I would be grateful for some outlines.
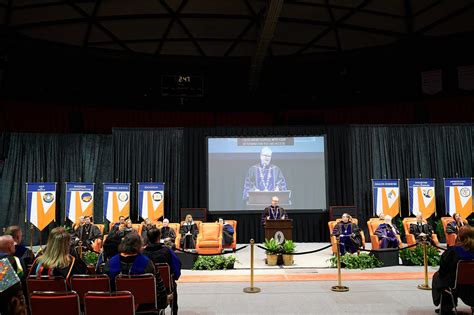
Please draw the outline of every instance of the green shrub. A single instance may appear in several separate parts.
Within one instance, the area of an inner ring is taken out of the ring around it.
[[[265,239],[264,246],[268,251],[267,250],[266,254],[280,254],[282,251],[282,245],[281,245],[273,238],[272,238],[269,240]]]
[[[88,251],[84,253],[83,254],[83,258],[84,262],[88,265],[94,265],[94,267],[97,263],[99,255],[98,253],[92,251]]]
[[[211,256],[199,256],[195,263],[194,262],[193,270],[215,270],[232,269],[234,264],[234,263],[238,262],[236,256],[215,255]]]
[[[421,266],[424,265],[423,249],[422,245],[418,245],[413,249],[404,249],[400,251],[400,256],[402,260],[412,264]],[[431,266],[438,266],[440,261],[440,256],[439,252],[435,248],[431,246],[427,246],[427,250],[428,264]]]
[[[341,257],[341,267],[344,267],[348,269],[366,269],[375,268],[383,266],[383,262],[378,259],[374,256],[370,254],[365,253],[361,253],[358,255],[347,253]],[[337,255],[329,259],[332,268],[337,267]]]
[[[441,219],[437,219],[435,222],[436,225],[435,230],[436,235],[437,233],[438,238],[440,241],[445,239],[445,235],[443,225]]]
[[[285,254],[290,254],[294,252],[296,248],[296,244],[291,240],[285,240],[282,246],[282,252]]]

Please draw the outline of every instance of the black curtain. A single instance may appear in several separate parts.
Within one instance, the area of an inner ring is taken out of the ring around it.
[[[182,144],[183,130],[179,129],[163,128],[165,129],[113,129],[113,136],[114,160],[114,179],[119,182],[131,183],[131,198],[130,202],[131,213],[131,217],[134,221],[138,221],[137,194],[138,196],[137,183],[154,181],[165,183],[165,214],[171,222],[176,222],[179,220],[178,213],[180,194],[181,168],[181,161],[186,160],[186,156],[183,156]],[[196,191],[200,187],[195,187]]]
[[[356,125],[351,126],[320,126],[265,128],[222,128],[114,129],[112,135],[80,135],[2,134],[0,138],[0,189],[0,227],[24,222],[25,210],[25,182],[41,181],[58,181],[58,221],[64,222],[63,186],[65,181],[83,180],[96,182],[95,220],[102,223],[103,210],[102,199],[102,183],[118,181],[132,183],[131,213],[133,220],[137,219],[136,191],[138,182],[157,181],[166,183],[165,212],[171,221],[178,221],[180,207],[207,207],[208,199],[207,172],[207,137],[242,136],[284,136],[327,135],[327,139],[328,205],[354,205],[358,207],[360,220],[363,224],[372,214],[371,179],[400,178],[402,216],[408,216],[408,209],[406,179],[410,177],[436,177],[437,201],[437,215],[444,215],[443,177],[472,177],[474,160],[474,125],[402,125],[392,126]],[[310,242],[328,240],[327,213],[292,212],[295,240]],[[263,236],[258,213],[244,213],[235,211],[223,214],[211,213],[208,219],[213,220],[222,215],[226,218],[239,220],[238,229],[239,241],[246,242],[251,238],[261,242]]]
[[[67,135],[45,134],[8,134],[8,149],[5,155],[4,165],[0,174],[0,207],[2,215],[0,217],[0,226],[4,227],[14,224],[21,224],[25,229],[25,242],[29,241],[29,229],[25,225],[26,195],[26,182],[57,182],[56,219],[56,223],[49,226],[65,224],[64,187],[64,182],[81,180],[98,183],[109,180],[112,169],[111,135],[85,135],[75,134]],[[96,222],[102,222],[102,185],[96,185],[94,206],[96,210],[94,218]],[[49,229],[45,229],[43,233],[43,244]],[[38,239],[38,233],[34,232],[35,244]]]

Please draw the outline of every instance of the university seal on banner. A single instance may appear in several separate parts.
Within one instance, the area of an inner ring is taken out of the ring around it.
[[[433,189],[429,188],[428,189],[424,189],[422,192],[424,197],[428,198],[432,198],[433,196]]]
[[[119,193],[118,195],[118,199],[122,202],[126,202],[128,199],[128,194],[126,193]]]
[[[153,200],[157,202],[162,200],[162,194],[159,192],[154,192],[152,196]]]
[[[54,195],[51,193],[45,193],[43,196],[43,198],[44,202],[49,203],[53,202],[54,200]]]
[[[90,202],[92,199],[92,195],[90,193],[86,192],[81,195],[81,200],[84,202]]]
[[[462,188],[460,191],[460,195],[463,197],[469,197],[470,195],[470,190],[467,188]]]

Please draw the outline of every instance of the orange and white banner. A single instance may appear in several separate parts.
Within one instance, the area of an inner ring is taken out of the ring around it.
[[[130,183],[104,183],[104,211],[106,219],[110,222],[118,222],[120,216],[129,217],[130,213]]]
[[[399,214],[400,210],[400,198],[399,179],[388,179],[378,180],[372,179],[373,204],[374,208],[374,212],[377,216],[381,213],[394,217]]]
[[[446,213],[452,216],[455,213],[459,213],[461,217],[465,219],[473,212],[472,193],[472,178],[444,178],[445,190],[445,197]]]
[[[55,221],[56,211],[56,183],[50,183],[26,183],[27,187],[27,220],[41,231],[53,221]]]
[[[74,223],[78,223],[81,216],[93,216],[94,190],[94,183],[79,183],[65,182],[66,190],[66,216],[70,221]]]
[[[138,200],[138,207],[140,216],[144,219],[158,220],[160,218],[164,216],[164,183],[138,183],[138,191],[139,195]]]
[[[409,212],[416,216],[421,213],[426,220],[428,218],[435,213],[436,209],[435,181],[435,179],[425,179],[419,178],[417,179],[407,179],[408,186],[409,202]]]

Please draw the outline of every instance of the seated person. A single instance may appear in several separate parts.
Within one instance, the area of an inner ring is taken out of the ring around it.
[[[19,277],[20,281],[16,283],[12,283],[4,287],[5,283],[0,282],[0,314],[16,314],[27,315],[27,307],[25,298],[26,290],[25,272],[26,268],[22,259],[14,256],[15,250],[15,243],[13,237],[10,235],[5,235],[0,237],[0,259],[6,258],[17,275]],[[8,270],[2,268],[2,280]]]
[[[441,256],[439,271],[433,275],[432,286],[432,296],[434,305],[439,306],[441,298],[443,294],[443,300],[441,312],[451,313],[453,307],[451,298],[448,294],[444,293],[444,289],[455,286],[454,285],[456,277],[457,264],[459,260],[474,260],[474,229],[469,226],[465,226],[460,229],[459,228],[458,245],[449,247]],[[455,304],[459,296],[467,305],[474,305],[474,293],[474,287],[465,287],[459,286],[455,298]]]
[[[146,256],[142,254],[143,249],[141,237],[137,233],[133,232],[127,234],[120,243],[119,248],[120,253],[112,257],[106,264],[104,268],[104,273],[108,274],[110,278],[110,282],[112,290],[115,290],[115,279],[118,274],[132,275],[136,275],[148,273],[155,274],[155,270],[153,262]],[[171,300],[172,296],[168,297],[161,277],[156,277],[156,285],[157,303],[159,308],[162,309],[166,308],[168,304],[168,300]]]
[[[347,252],[355,253],[361,245],[362,241],[359,228],[356,224],[352,222],[352,218],[348,213],[344,213],[341,218],[342,220],[337,223],[332,231],[332,235],[336,236],[339,240],[339,246],[340,254],[343,255]]]
[[[233,242],[234,229],[233,229],[232,225],[231,225],[227,223],[221,218],[219,218],[217,222],[223,225],[222,232],[222,236],[223,236],[222,240],[223,246],[228,246],[232,244]]]
[[[142,229],[141,234],[142,240],[143,240],[146,245],[147,243],[147,232],[152,229],[156,228],[154,224],[152,224],[150,219],[148,218],[145,219],[145,220],[141,222]]]
[[[6,229],[5,234],[6,235],[11,235],[14,241],[15,245],[15,251],[14,256],[23,259],[24,262],[26,266],[27,266],[33,262],[35,257],[34,253],[32,251],[22,244],[22,231],[20,227],[15,225],[16,226],[10,226]]]
[[[76,258],[70,254],[70,234],[62,227],[57,227],[51,230],[43,255],[39,257],[35,260],[31,269],[30,270],[29,275],[46,275],[61,276],[65,278],[68,284],[69,280],[69,277],[75,274],[83,274],[87,273],[87,265],[81,260]]]
[[[154,262],[152,263],[166,263],[170,268],[170,272],[171,272],[174,290],[173,294],[173,298],[172,313],[177,314],[178,307],[177,303],[177,299],[176,280],[178,280],[181,274],[181,263],[179,259],[174,252],[174,251],[160,242],[161,238],[161,233],[159,229],[156,228],[148,231],[147,238],[149,242],[142,253]]]
[[[175,246],[176,233],[175,233],[174,229],[169,226],[169,221],[166,217],[163,221],[163,225],[160,232],[161,232],[161,237],[165,245],[171,248],[174,248]]]
[[[432,227],[428,224],[423,222],[423,216],[421,213],[416,216],[416,223],[411,223],[410,226],[410,234],[413,234],[415,238],[418,243],[422,242],[424,236],[425,238],[426,236],[426,240],[430,242],[432,245],[436,245],[435,244],[432,238],[433,231]]]
[[[449,234],[455,234],[457,235],[460,228],[467,225],[463,220],[459,213],[454,213],[452,217],[453,217],[454,221],[449,222],[446,227],[446,233]]]
[[[400,234],[397,228],[391,223],[392,217],[389,215],[384,215],[384,223],[380,224],[374,233],[379,237],[380,243],[380,249],[389,248],[398,248],[400,244],[399,243],[397,236]]]
[[[97,226],[92,224],[92,218],[89,216],[84,216],[84,223],[78,227],[73,236],[75,245],[79,243],[79,242],[89,250],[94,250],[92,245],[96,242],[102,242],[102,234]]]
[[[382,211],[378,216],[378,217],[380,220],[384,220],[385,216],[385,215]]]
[[[198,229],[197,224],[194,223],[192,216],[189,214],[187,216],[186,214],[185,222],[181,225],[180,232],[181,236],[180,243],[180,247],[183,249],[194,249],[196,244],[196,240],[199,233]]]
[[[114,224],[111,229],[111,231],[115,231],[119,229],[120,226],[125,224],[126,218],[123,216],[119,216],[119,222],[114,223]]]

